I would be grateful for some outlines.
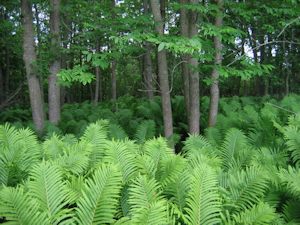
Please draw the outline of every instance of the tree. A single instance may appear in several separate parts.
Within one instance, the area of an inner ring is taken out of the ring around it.
[[[50,0],[50,25],[51,45],[51,49],[52,57],[50,64],[50,73],[48,77],[49,78],[48,82],[49,82],[48,92],[49,114],[49,121],[57,125],[58,125],[60,118],[60,86],[56,85],[58,81],[57,75],[60,71],[61,67],[61,56],[59,50],[61,40],[60,31],[60,12],[61,0]]]
[[[167,49],[162,49],[160,52],[159,50],[157,54],[158,72],[159,82],[162,101],[163,118],[164,128],[164,132],[166,138],[170,137],[173,133],[173,125],[172,112],[170,95],[169,82],[167,65],[166,50]],[[154,21],[155,23],[155,29],[158,33],[159,35],[163,36],[164,34],[164,24],[163,22],[159,4],[158,0],[150,0],[150,4],[152,9]]]
[[[32,112],[33,121],[35,126],[37,130],[44,131],[44,117],[43,110],[42,105],[43,107],[43,101],[41,97],[42,96],[39,83],[39,80],[37,76],[37,65],[36,67],[37,62],[34,41],[34,36],[33,19],[32,8],[28,1],[29,0],[21,0],[21,4],[22,24],[24,29],[23,32],[23,58],[25,63],[27,80],[29,89],[30,101]]]
[[[213,82],[210,86],[210,103],[209,120],[208,127],[212,127],[215,125],[217,118],[218,111],[219,93],[218,79],[219,79],[218,69],[222,64],[222,45],[220,37],[216,34],[214,37],[215,50],[214,57],[215,57],[214,62],[214,67],[212,71],[211,78],[212,82]],[[222,14],[223,8],[223,0],[218,0],[217,2],[217,6],[220,7],[217,12],[214,25],[219,29],[223,28],[222,27],[223,21],[223,12]]]

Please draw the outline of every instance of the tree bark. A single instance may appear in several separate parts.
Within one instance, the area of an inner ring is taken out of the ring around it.
[[[50,12],[50,25],[51,45],[51,49],[53,52],[53,59],[50,63],[50,69],[48,94],[49,110],[49,121],[53,124],[58,125],[60,118],[60,86],[55,85],[58,81],[58,77],[56,76],[60,71],[61,65],[59,49],[58,49],[61,41],[60,32],[60,12],[61,0],[50,0],[50,5],[51,9]]]
[[[163,115],[164,131],[165,137],[170,137],[173,133],[173,125],[172,112],[170,94],[169,87],[168,72],[167,67],[166,50],[164,49],[157,53],[158,67],[158,74],[161,94]],[[155,29],[160,35],[164,35],[163,23],[160,9],[159,2],[158,0],[150,0],[150,4],[152,9],[154,20],[156,24]]]
[[[189,63],[193,68],[189,68],[189,114],[188,119],[189,133],[192,134],[199,134],[200,132],[200,112],[199,91],[199,74],[198,70],[193,69],[198,67],[198,60],[191,55],[189,59]],[[197,20],[198,14],[197,10],[195,10],[188,13],[190,14],[189,23],[189,38],[191,39],[198,33]],[[199,0],[191,0],[191,4],[199,4]],[[195,55],[198,52],[194,52]]]
[[[187,121],[189,121],[189,117],[190,113],[189,109],[190,105],[189,100],[189,70],[188,66],[189,54],[182,54],[181,57],[182,61],[184,61],[185,62],[181,64],[182,68],[183,89],[183,92],[185,101],[186,113],[187,117]],[[186,9],[182,8],[180,10],[180,32],[181,36],[186,37],[188,37],[188,13]],[[180,0],[180,4],[185,5],[187,4],[187,0]]]
[[[34,42],[34,37],[33,18],[31,6],[27,0],[21,0],[21,8],[23,31],[23,58],[25,63],[27,79],[28,82],[30,102],[32,111],[33,122],[37,130],[44,131],[44,119],[42,106],[43,104],[41,96],[41,92],[39,82],[37,75],[37,68],[34,64],[37,62],[35,49]]]
[[[219,76],[217,66],[221,66],[222,62],[222,46],[220,38],[216,35],[214,37],[215,51],[214,56],[215,58],[214,63],[214,67],[211,76],[213,83],[210,87],[210,95],[211,95],[210,99],[210,103],[209,120],[208,127],[213,127],[216,123],[218,111],[218,102],[220,97],[219,95],[219,91],[218,80]],[[223,14],[222,9],[219,9],[216,16],[214,25],[217,27],[221,28],[223,23]],[[223,0],[218,0],[217,3],[218,6],[223,7],[224,3],[223,4]]]
[[[9,96],[9,82],[10,68],[9,53],[10,47],[9,49],[9,45],[10,44],[6,43],[7,44],[5,48],[6,56],[6,60],[5,75],[5,90],[6,96]]]
[[[42,101],[43,105],[42,104],[44,119],[45,120],[47,119],[45,106],[44,103],[44,88],[43,83],[42,60],[42,50],[41,37],[41,33],[39,17],[39,11],[37,5],[38,4],[34,4],[36,16],[37,38],[38,36],[38,48],[39,66],[38,75],[39,79],[41,94]]]
[[[145,46],[146,50],[144,58],[144,78],[145,86],[147,91],[147,95],[150,101],[152,101],[154,97],[153,79],[152,76],[152,66],[151,53],[151,46],[150,42],[146,41]],[[144,15],[145,15],[149,14],[148,5],[148,0],[143,0]]]
[[[117,100],[117,96],[116,83],[116,70],[117,62],[115,59],[112,63],[111,69],[112,77],[112,98],[113,100]]]

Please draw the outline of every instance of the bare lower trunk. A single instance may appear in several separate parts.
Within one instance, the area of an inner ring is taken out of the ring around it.
[[[188,119],[189,133],[192,134],[199,134],[200,132],[200,112],[199,91],[199,72],[193,69],[198,67],[198,60],[196,59],[191,55],[189,60],[189,64],[193,67],[189,69],[189,114]],[[198,12],[196,10],[190,12],[189,25],[189,38],[193,38],[198,33],[197,20],[198,16]],[[199,0],[192,0],[190,4],[199,4]],[[197,54],[197,52],[194,53]]]
[[[172,112],[170,94],[169,87],[168,72],[167,67],[166,50],[164,49],[157,53],[158,67],[158,74],[161,94],[162,100],[163,118],[164,126],[164,131],[165,137],[170,137],[173,133],[173,125]],[[164,34],[163,23],[161,23],[162,19],[161,13],[158,0],[150,0],[150,4],[152,9],[154,20],[157,24],[156,24],[155,28],[157,32],[161,35],[163,35]]]
[[[48,97],[49,109],[49,121],[54,124],[58,125],[60,118],[60,86],[57,86],[58,79],[57,75],[60,71],[61,65],[59,49],[60,41],[61,41],[60,34],[60,10],[61,0],[50,0],[50,5],[52,9],[50,11],[50,25],[51,43],[51,47],[53,50],[54,54],[53,56],[54,60],[50,62],[50,66],[49,71],[50,71],[49,80]]]
[[[117,96],[116,83],[116,68],[117,62],[116,60],[112,62],[111,73],[112,71],[112,98],[113,100],[117,100]]]
[[[5,88],[6,96],[9,96],[9,81],[10,75],[9,77],[10,73],[10,66],[9,55],[9,51],[10,49],[8,43],[6,47],[5,46],[6,58],[6,62],[5,77],[6,78],[5,81]]]
[[[1,101],[0,105],[4,100],[4,96],[3,83],[3,79],[2,66],[2,62],[0,62],[0,103]],[[2,58],[0,54],[0,59]]]
[[[96,76],[95,94],[94,105],[95,106],[99,105],[98,104],[100,91],[100,84],[101,80],[100,82],[101,77],[100,74],[101,76],[100,66],[96,66],[95,70]],[[99,40],[96,40],[96,53],[100,53],[100,47]]]
[[[210,87],[210,95],[211,95],[210,99],[211,99],[210,103],[209,120],[208,127],[213,127],[216,123],[218,112],[219,91],[218,80],[219,76],[217,66],[221,66],[222,62],[222,46],[220,38],[216,35],[214,38],[215,49],[214,58],[215,56],[214,64],[215,68],[214,66],[211,76],[212,81],[213,79],[213,83]],[[214,25],[217,27],[222,27],[223,19],[222,10],[219,10],[216,16],[215,23]],[[218,0],[217,4],[222,7],[223,5],[223,0]]]
[[[27,0],[22,0],[21,3],[22,22],[23,28],[23,58],[25,63],[29,92],[30,101],[32,112],[33,122],[37,130],[44,131],[44,118],[43,113],[41,93],[39,82],[37,75],[37,69],[35,65],[37,61],[36,56],[34,41],[34,37],[33,18],[31,6]]]
[[[152,102],[154,95],[153,83],[152,74],[152,64],[150,50],[151,52],[151,46],[149,42],[146,42],[145,46],[146,50],[144,60],[144,80],[147,92],[148,97]]]
[[[244,80],[244,96],[248,96],[248,87],[247,80]]]
[[[182,68],[183,89],[183,93],[185,101],[186,113],[187,117],[187,121],[190,121],[189,118],[190,113],[189,110],[190,105],[189,100],[189,70],[188,66],[189,54],[182,54],[181,59],[185,62],[181,64]],[[185,8],[181,8],[180,11],[180,32],[181,36],[186,37],[188,37],[188,14],[186,9]],[[185,5],[187,4],[187,0],[180,0],[180,4]]]

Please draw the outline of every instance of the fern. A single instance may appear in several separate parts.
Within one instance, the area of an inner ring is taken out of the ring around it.
[[[147,121],[143,121],[138,127],[135,135],[135,139],[136,139],[138,144],[141,144],[147,140],[153,137],[155,133],[155,122],[152,120],[145,120]]]
[[[284,138],[287,140],[286,145],[288,146],[288,150],[292,152],[291,155],[293,159],[294,163],[299,164],[300,156],[300,132],[296,126],[288,125],[290,126],[286,126],[284,130]]]
[[[250,167],[240,171],[236,169],[227,171],[229,175],[228,188],[229,192],[225,195],[228,202],[227,201],[229,212],[239,212],[242,210],[246,210],[250,208],[255,204],[259,203],[264,195],[268,187],[268,182],[264,173],[260,168],[254,167]]]
[[[220,223],[220,217],[219,219],[221,208],[221,204],[220,197],[217,190],[217,186],[216,172],[210,167],[204,164],[203,164],[198,167],[194,169],[193,173],[192,182],[190,186],[191,190],[186,201],[188,207],[184,209],[187,211],[186,222],[193,225],[200,224],[204,225],[209,224],[216,224]]]
[[[255,205],[250,209],[245,210],[245,211],[238,214],[233,215],[233,217],[236,223],[241,224],[249,225],[250,224],[256,225],[265,224],[269,224],[275,220],[277,218],[275,213],[275,209],[271,207],[266,203],[261,202],[256,205]]]
[[[109,133],[110,139],[121,140],[125,140],[127,137],[127,135],[123,128],[120,125],[116,124],[110,124],[109,127]]]
[[[21,186],[14,188],[8,187],[4,187],[0,192],[0,218],[6,217],[6,221],[10,221],[6,224],[30,224],[34,225],[49,224],[50,220],[46,216],[46,212],[40,213],[38,201],[35,199],[31,198],[29,194],[24,192],[24,188]]]
[[[111,163],[115,164],[120,166],[122,173],[122,182],[126,182],[136,176],[137,170],[135,155],[127,149],[126,145],[122,142],[118,141],[108,141],[106,146],[105,157],[104,162]]]
[[[221,155],[224,161],[223,165],[225,170],[227,170],[230,168],[234,165],[237,158],[238,152],[245,148],[249,146],[247,139],[243,132],[235,128],[231,128],[226,134],[224,143],[222,145],[221,151]]]
[[[65,219],[73,216],[70,209],[63,209],[68,204],[67,197],[67,190],[66,186],[62,180],[62,172],[57,165],[52,165],[48,162],[43,161],[39,164],[34,166],[30,174],[30,181],[28,185],[29,191],[29,195],[36,199],[40,207],[41,211],[46,213],[52,224],[58,224],[62,222],[66,222]]]
[[[42,145],[43,151],[43,155],[44,159],[56,159],[60,157],[63,153],[63,150],[66,145],[60,138],[59,136],[54,133],[53,133],[51,138],[46,140]]]
[[[120,171],[118,170],[116,166],[103,164],[100,168],[96,170],[92,177],[87,180],[85,186],[84,190],[82,192],[83,197],[80,198],[77,204],[77,208],[76,209],[78,218],[75,218],[79,224],[98,224],[113,223],[116,210],[116,206],[120,195],[121,182],[121,178],[119,175]]]
[[[132,223],[135,224],[167,224],[167,214],[165,201],[162,197],[159,191],[159,186],[154,179],[149,180],[144,176],[139,175],[136,179],[131,186],[130,191],[130,196],[128,201],[131,205],[130,213],[129,213],[132,217]]]
[[[187,158],[193,158],[200,154],[205,154],[209,156],[209,157],[213,157],[217,156],[217,154],[215,150],[208,140],[205,137],[197,135],[198,134],[192,134],[194,135],[189,135],[189,138],[184,142],[185,146],[183,149],[184,153],[185,151],[187,155]]]
[[[283,207],[283,216],[285,220],[287,223],[291,223],[300,224],[300,201],[290,200],[286,202],[286,203]]]
[[[288,169],[280,169],[279,174],[279,176],[282,182],[285,183],[286,183],[288,192],[295,196],[295,198],[299,200],[300,198],[300,170],[299,168],[297,169],[290,166],[288,166]]]

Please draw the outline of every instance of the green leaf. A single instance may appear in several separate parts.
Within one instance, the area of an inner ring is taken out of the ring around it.
[[[164,49],[164,48],[166,44],[167,43],[163,42],[159,44],[158,48],[158,52],[159,52]]]

